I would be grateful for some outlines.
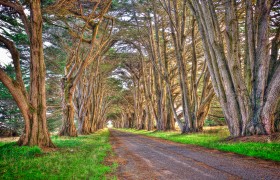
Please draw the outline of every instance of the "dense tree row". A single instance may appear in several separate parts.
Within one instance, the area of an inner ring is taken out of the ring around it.
[[[275,119],[274,114],[279,101],[280,91],[279,83],[280,79],[279,52],[279,1],[270,1],[260,0],[255,3],[248,0],[239,2],[231,0],[226,0],[225,2],[201,1],[186,1],[188,7],[196,18],[198,25],[201,38],[203,42],[204,53],[211,76],[212,83],[221,105],[232,136],[236,136],[252,134],[270,134],[275,131],[274,125]],[[273,19],[271,16],[277,15]]]
[[[232,136],[240,136],[256,134],[270,134],[280,129],[278,125],[279,119],[275,119],[275,113],[279,103],[280,91],[279,82],[280,78],[279,53],[279,1],[236,1],[232,0],[218,1],[162,0],[151,1],[132,1],[128,15],[130,20],[126,21],[130,26],[125,33],[123,40],[138,52],[140,67],[144,71],[135,75],[135,71],[131,72],[133,79],[137,78],[133,81],[134,95],[134,100],[136,104],[140,101],[141,108],[149,106],[150,117],[154,117],[157,130],[165,130],[166,122],[165,117],[174,118],[178,124],[182,132],[189,132],[201,130],[208,113],[210,104],[215,92],[221,106],[228,127]],[[143,128],[139,124],[144,118],[138,115],[139,107],[136,106],[130,116],[126,115],[122,119],[134,120],[137,124],[129,123],[138,128]],[[172,109],[172,117],[165,114]],[[182,116],[179,111],[178,106],[182,111]],[[139,91],[143,94],[138,97]]]
[[[201,48],[201,42],[196,36],[198,32],[194,19],[187,10],[183,8],[177,11],[169,11],[163,8],[159,1],[148,1],[143,4],[136,2],[132,3],[128,13],[130,13],[129,19],[125,22],[121,21],[120,24],[129,24],[129,28],[122,28],[122,35],[121,39],[122,43],[127,44],[127,49],[133,49],[136,51],[127,58],[130,58],[134,56],[133,60],[129,60],[124,63],[123,69],[129,72],[128,76],[130,76],[132,80],[134,107],[130,112],[124,112],[122,117],[123,121],[135,119],[135,126],[139,129],[145,128],[150,129],[155,125],[158,130],[170,130],[175,128],[175,120],[183,132],[190,132],[201,131],[205,120],[209,111],[211,101],[214,96],[214,92],[210,81],[210,77],[202,53],[196,50]],[[172,3],[173,8],[184,7],[183,4],[177,4]],[[155,119],[156,123],[152,120]]]
[[[0,80],[8,89],[20,110],[25,123],[25,127],[23,132],[19,141],[19,145],[34,145],[54,147],[51,141],[47,126],[46,81],[46,73],[44,57],[43,36],[43,20],[56,31],[52,34],[63,34],[68,41],[64,41],[62,37],[56,37],[60,43],[53,46],[67,52],[66,57],[65,75],[62,79],[63,113],[63,122],[60,134],[63,135],[76,136],[77,134],[74,122],[74,104],[73,102],[75,90],[80,83],[84,86],[83,81],[93,74],[88,83],[92,86],[83,92],[88,94],[92,99],[91,103],[96,103],[94,97],[98,96],[98,101],[103,105],[96,111],[94,106],[88,113],[92,114],[95,112],[95,119],[90,121],[92,122],[90,133],[104,125],[100,122],[104,120],[106,108],[108,101],[104,95],[107,91],[102,91],[106,83],[100,81],[107,77],[102,74],[104,70],[97,73],[98,66],[92,64],[93,61],[100,62],[104,53],[108,50],[108,46],[112,43],[109,29],[112,29],[112,18],[105,16],[110,6],[111,1],[68,1],[66,4],[63,0],[53,3],[49,0],[42,5],[40,0],[31,2],[2,0],[0,2],[2,14],[1,19],[1,34],[0,36],[1,46],[9,50],[11,55],[15,78],[9,76],[5,68],[0,68]],[[25,72],[22,76],[22,54],[24,53],[20,48],[23,43],[18,43],[14,37],[20,36],[26,36],[26,41],[24,45],[28,47],[26,53],[30,56],[27,63],[30,68],[30,72]],[[89,106],[82,103],[82,108],[80,102],[76,102],[76,112],[81,112],[84,106]],[[30,82],[24,82],[23,76],[28,76]],[[79,127],[86,123],[84,119],[79,121]],[[81,87],[77,94],[82,90],[87,88]],[[85,132],[84,129],[79,128],[81,133]],[[49,79],[53,78],[48,71]],[[93,89],[93,83],[97,84]],[[103,93],[104,98],[99,97]],[[47,36],[44,40],[48,39]]]
[[[279,130],[279,110],[280,86],[279,31],[280,2],[275,0],[268,1],[264,0],[253,1],[247,0],[236,1],[232,0],[210,1],[188,0],[134,0],[130,1],[110,0],[71,0],[43,1],[38,0],[28,1],[0,0],[0,46],[11,53],[12,65],[0,67],[0,81],[8,90],[12,97],[0,102],[17,104],[22,116],[16,118],[24,121],[24,130],[19,141],[19,145],[35,145],[53,147],[48,128],[62,124],[58,134],[65,136],[77,136],[77,134],[89,134],[104,126],[111,119],[116,127],[126,127],[151,130],[155,128],[160,131],[174,130],[176,123],[182,133],[188,133],[202,131],[212,105],[220,106],[232,137],[259,134],[270,134]],[[17,114],[16,110],[13,116],[1,113],[1,118],[12,122]],[[7,94],[6,88],[1,87],[1,96]],[[61,118],[61,123],[51,123]]]

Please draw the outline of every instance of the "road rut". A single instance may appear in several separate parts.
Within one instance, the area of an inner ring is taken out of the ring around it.
[[[111,137],[110,139],[117,157],[117,161],[119,164],[118,179],[132,180],[149,179],[169,180],[174,179],[178,180],[183,179],[193,179],[197,180],[202,179],[264,179],[280,179],[280,163],[262,160],[238,155],[231,153],[227,153],[215,150],[211,150],[201,147],[180,144],[156,138],[133,134],[110,129]]]

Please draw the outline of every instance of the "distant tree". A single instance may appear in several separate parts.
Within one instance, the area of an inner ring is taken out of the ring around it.
[[[124,57],[120,56],[124,61],[124,69],[128,71],[133,85],[130,89],[134,98],[134,111],[132,115],[138,129],[148,127],[149,130],[154,123],[157,130],[170,130],[174,129],[174,121],[176,121],[180,128],[182,133],[201,131],[205,120],[209,111],[211,101],[214,96],[214,92],[205,60],[200,50],[202,48],[201,41],[197,36],[198,32],[194,17],[190,13],[183,1],[156,0],[150,1],[134,1],[127,2],[126,8],[118,8],[112,9],[122,15],[124,11],[128,18],[123,20],[120,17],[116,25],[121,27],[120,46],[123,46],[123,51],[127,51],[127,53],[123,53]],[[145,126],[146,120],[149,121],[149,126]]]
[[[105,121],[106,117],[106,113],[112,101],[111,96],[116,93],[114,87],[111,87],[109,81],[112,70],[115,68],[115,63],[106,60],[106,56],[102,53],[84,72],[78,84],[77,84],[74,96],[75,107],[76,113],[78,117],[78,133],[83,134],[88,134],[92,133],[101,128],[103,128]],[[107,51],[105,49],[104,53]]]
[[[72,39],[68,46],[69,51],[68,58],[66,62],[65,75],[62,79],[63,103],[62,102],[63,110],[63,120],[62,127],[59,134],[65,136],[77,136],[77,131],[74,122],[74,117],[75,113],[73,99],[77,85],[82,78],[83,73],[86,69],[99,55],[108,42],[108,36],[106,33],[100,36],[98,35],[99,29],[103,25],[102,23],[105,17],[106,20],[105,29],[109,29],[113,27],[110,25],[111,19],[107,19],[105,16],[110,6],[111,2],[110,0],[106,1],[88,1],[82,2],[73,0],[66,3],[63,1],[57,1],[54,5],[47,9],[48,12],[54,16],[57,21],[56,25],[61,26],[67,30]],[[104,32],[109,32],[105,30]]]

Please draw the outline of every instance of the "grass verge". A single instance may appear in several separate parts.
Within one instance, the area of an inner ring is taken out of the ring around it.
[[[225,139],[229,136],[229,132],[225,127],[217,129],[208,129],[201,133],[187,134],[181,134],[178,132],[155,132],[143,130],[127,129],[117,129],[119,130],[132,133],[155,137],[180,143],[185,144],[189,144],[201,146],[208,148],[215,149],[228,152],[232,152],[248,156],[255,157],[267,160],[271,160],[280,162],[280,142],[269,142],[265,143],[257,142],[226,142]]]
[[[52,139],[59,149],[56,151],[44,153],[39,147],[20,147],[15,144],[15,142],[5,143],[0,143],[0,179],[106,179],[106,174],[111,173],[116,170],[117,164],[107,165],[103,164],[106,157],[112,150],[109,141],[109,131],[106,129],[91,135],[85,136],[81,136],[74,138],[70,138],[54,136]]]

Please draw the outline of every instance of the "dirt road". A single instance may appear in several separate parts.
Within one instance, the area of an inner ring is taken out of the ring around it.
[[[224,179],[250,179],[254,180],[259,179],[280,179],[280,164],[276,163],[238,155],[231,153],[226,153],[215,150],[210,150],[202,147],[198,147],[190,145],[184,145],[163,140],[119,131],[115,130],[110,130],[111,134],[111,142],[116,155],[119,166],[118,178],[127,180],[131,179],[136,180],[164,179],[168,180],[191,179],[199,180],[200,179],[213,179],[217,180]]]

